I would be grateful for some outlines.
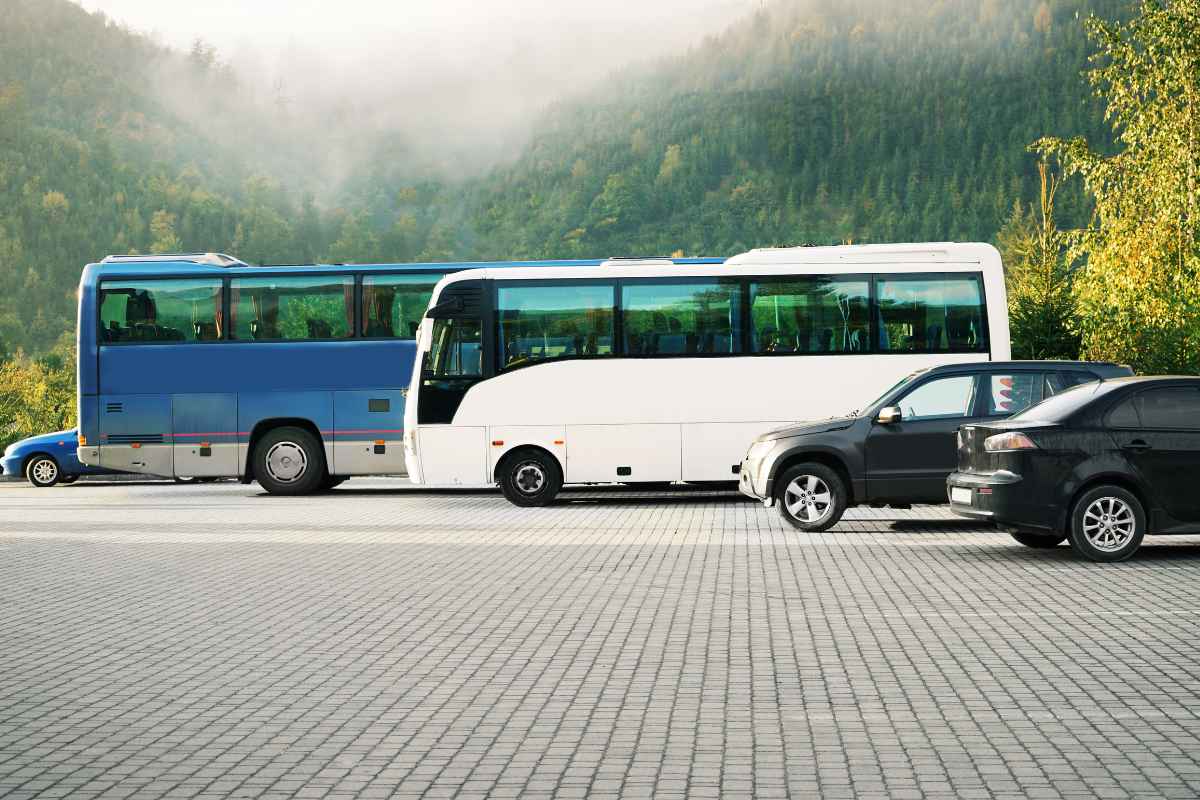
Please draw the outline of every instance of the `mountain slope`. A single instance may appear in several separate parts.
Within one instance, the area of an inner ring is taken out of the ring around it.
[[[728,253],[755,246],[798,242],[992,239],[1016,199],[1031,199],[1036,170],[1024,146],[1047,131],[1106,141],[1100,110],[1081,78],[1089,49],[1077,16],[1090,8],[1112,17],[1124,7],[1114,2],[955,0],[887,6],[859,0],[847,3],[782,2],[651,74],[628,75],[609,90],[552,111],[519,161],[468,187],[478,254],[576,255],[586,253]],[[1065,222],[1080,222],[1087,211],[1076,188],[1064,192],[1060,205]]]

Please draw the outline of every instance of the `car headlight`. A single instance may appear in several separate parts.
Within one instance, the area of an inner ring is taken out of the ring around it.
[[[754,463],[760,462],[770,451],[774,445],[774,440],[767,440],[763,441],[756,441],[750,448],[747,454],[747,461]]]

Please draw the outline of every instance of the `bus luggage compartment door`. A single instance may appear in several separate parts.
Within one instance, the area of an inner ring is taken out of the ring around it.
[[[599,483],[665,481],[681,480],[681,433],[679,424],[613,424],[609,425],[570,425],[566,431],[567,465],[567,483]]]
[[[167,477],[173,476],[173,459],[169,436],[171,428],[170,397],[166,395],[127,395],[107,394],[100,397],[100,465],[108,469]]]
[[[176,394],[172,399],[174,470],[176,475],[191,477],[225,477],[238,475],[237,399],[235,394]]]
[[[484,427],[441,425],[419,426],[418,437],[422,484],[479,486],[492,483],[486,469],[487,452]]]

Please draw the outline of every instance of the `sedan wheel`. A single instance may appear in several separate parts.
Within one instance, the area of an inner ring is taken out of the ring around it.
[[[36,487],[43,488],[53,486],[59,482],[61,476],[58,464],[53,457],[46,455],[38,455],[29,461],[26,468],[26,475],[31,484]]]
[[[1100,486],[1086,492],[1077,502],[1072,514],[1070,538],[1072,546],[1077,552],[1093,561],[1104,562],[1120,561],[1129,557],[1138,549],[1145,533],[1145,515],[1141,504],[1133,494],[1118,486]]]

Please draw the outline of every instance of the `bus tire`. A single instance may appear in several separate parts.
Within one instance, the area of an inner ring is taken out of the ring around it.
[[[61,471],[58,463],[51,455],[40,453],[33,456],[27,461],[25,470],[27,479],[34,487],[43,488],[51,487],[59,483],[61,476]]]
[[[345,482],[351,476],[339,475],[341,476],[327,475],[322,484],[322,490],[329,491]]]
[[[504,496],[515,505],[525,507],[537,507],[550,505],[563,485],[563,475],[556,459],[544,451],[533,449],[516,450],[506,456],[496,473]]]
[[[326,476],[324,453],[320,441],[309,431],[299,427],[283,426],[271,430],[261,437],[255,446],[253,462],[255,478],[268,493],[282,495],[301,495],[310,494],[320,489],[324,483]]]

